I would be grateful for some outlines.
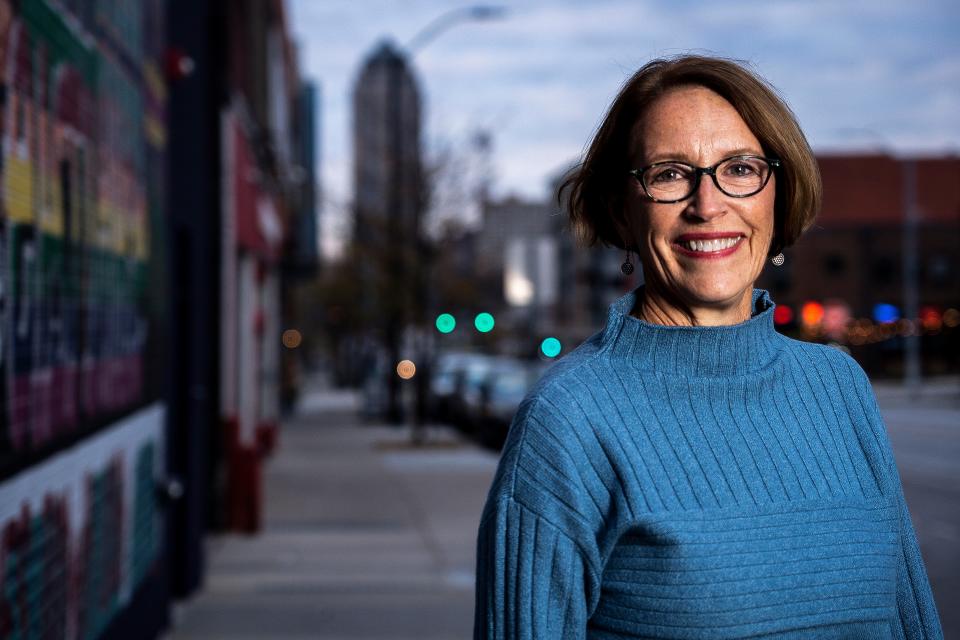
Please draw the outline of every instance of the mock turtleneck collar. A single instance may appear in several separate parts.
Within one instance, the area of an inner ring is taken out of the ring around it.
[[[636,303],[641,287],[617,300],[611,305],[603,340],[614,357],[627,357],[642,368],[683,375],[716,376],[736,375],[761,370],[769,366],[777,357],[782,347],[782,338],[775,330],[773,320],[774,304],[765,290],[753,289],[752,318],[736,325],[701,327],[682,327],[653,324],[636,318],[630,315]]]

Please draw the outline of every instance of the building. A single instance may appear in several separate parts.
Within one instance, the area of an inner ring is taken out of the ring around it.
[[[378,246],[388,240],[385,234],[395,239],[398,232],[410,238],[418,232],[423,204],[421,145],[421,99],[416,80],[404,54],[389,43],[383,41],[365,60],[355,82],[353,94],[354,204],[354,240],[356,244]]]
[[[620,275],[619,266],[623,259],[622,253],[603,247],[589,249],[579,246],[567,229],[567,215],[554,197],[542,202],[509,198],[484,202],[481,225],[475,237],[476,257],[475,277],[491,289],[492,299],[483,301],[489,310],[495,310],[501,328],[512,335],[502,348],[521,356],[533,356],[543,337],[557,336],[563,345],[572,347],[600,328],[605,321],[608,305],[636,280]]]
[[[304,156],[298,132],[314,127],[296,107],[301,84],[281,0],[141,0],[125,2],[61,0],[0,0],[0,363],[0,576],[0,637],[113,638],[154,637],[167,623],[171,599],[188,595],[202,583],[205,534],[212,528],[255,531],[261,508],[260,468],[276,434],[284,304],[282,264],[300,224],[315,229],[304,203],[303,185],[314,180],[297,161]]]
[[[960,338],[947,311],[960,307],[960,157],[893,157],[885,154],[851,155],[819,155],[824,187],[824,205],[815,224],[787,254],[786,264],[780,268],[767,267],[761,284],[771,290],[778,304],[793,311],[794,322],[785,322],[783,328],[809,339],[829,340],[847,346],[871,373],[897,375],[902,372],[904,333],[910,329],[906,324],[894,325],[898,319],[910,319],[907,295],[915,296],[914,317],[926,325],[921,337],[925,369],[933,373],[957,372],[960,361]],[[905,276],[910,270],[915,274],[913,293]],[[911,228],[905,212],[913,209],[915,221]],[[803,308],[809,303],[811,311],[804,321]],[[817,310],[821,308],[828,312],[825,320]]]
[[[39,0],[0,0],[0,339],[0,532],[0,637],[82,638],[139,636],[163,627],[167,610],[163,487],[167,466],[167,319],[165,166],[169,134],[166,124],[167,95],[164,77],[164,2],[157,0],[118,3]]]

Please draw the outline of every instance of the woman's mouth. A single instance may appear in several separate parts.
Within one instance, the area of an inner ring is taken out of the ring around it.
[[[698,258],[718,258],[730,255],[738,249],[744,236],[740,234],[686,234],[677,238],[673,244],[674,248],[683,255]]]

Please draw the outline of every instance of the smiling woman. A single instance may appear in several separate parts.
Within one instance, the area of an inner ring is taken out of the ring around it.
[[[790,340],[773,330],[774,305],[766,292],[752,288],[768,258],[793,243],[812,221],[820,205],[820,175],[807,143],[790,111],[771,88],[740,64],[721,59],[688,56],[649,63],[628,81],[612,105],[579,170],[568,180],[570,220],[588,241],[613,245],[638,255],[646,284],[612,304],[606,328],[560,361],[544,377],[518,410],[479,526],[475,638],[942,638],[939,622],[885,430],[868,380],[854,360],[832,348]]]

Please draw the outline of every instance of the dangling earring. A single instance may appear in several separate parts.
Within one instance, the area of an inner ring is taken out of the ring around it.
[[[781,252],[775,256],[771,258],[771,262],[774,266],[781,267],[785,262],[785,255]]]
[[[630,259],[631,252],[628,250],[624,261],[622,264],[620,269],[623,274],[627,276],[631,275],[634,271],[634,266]]]

